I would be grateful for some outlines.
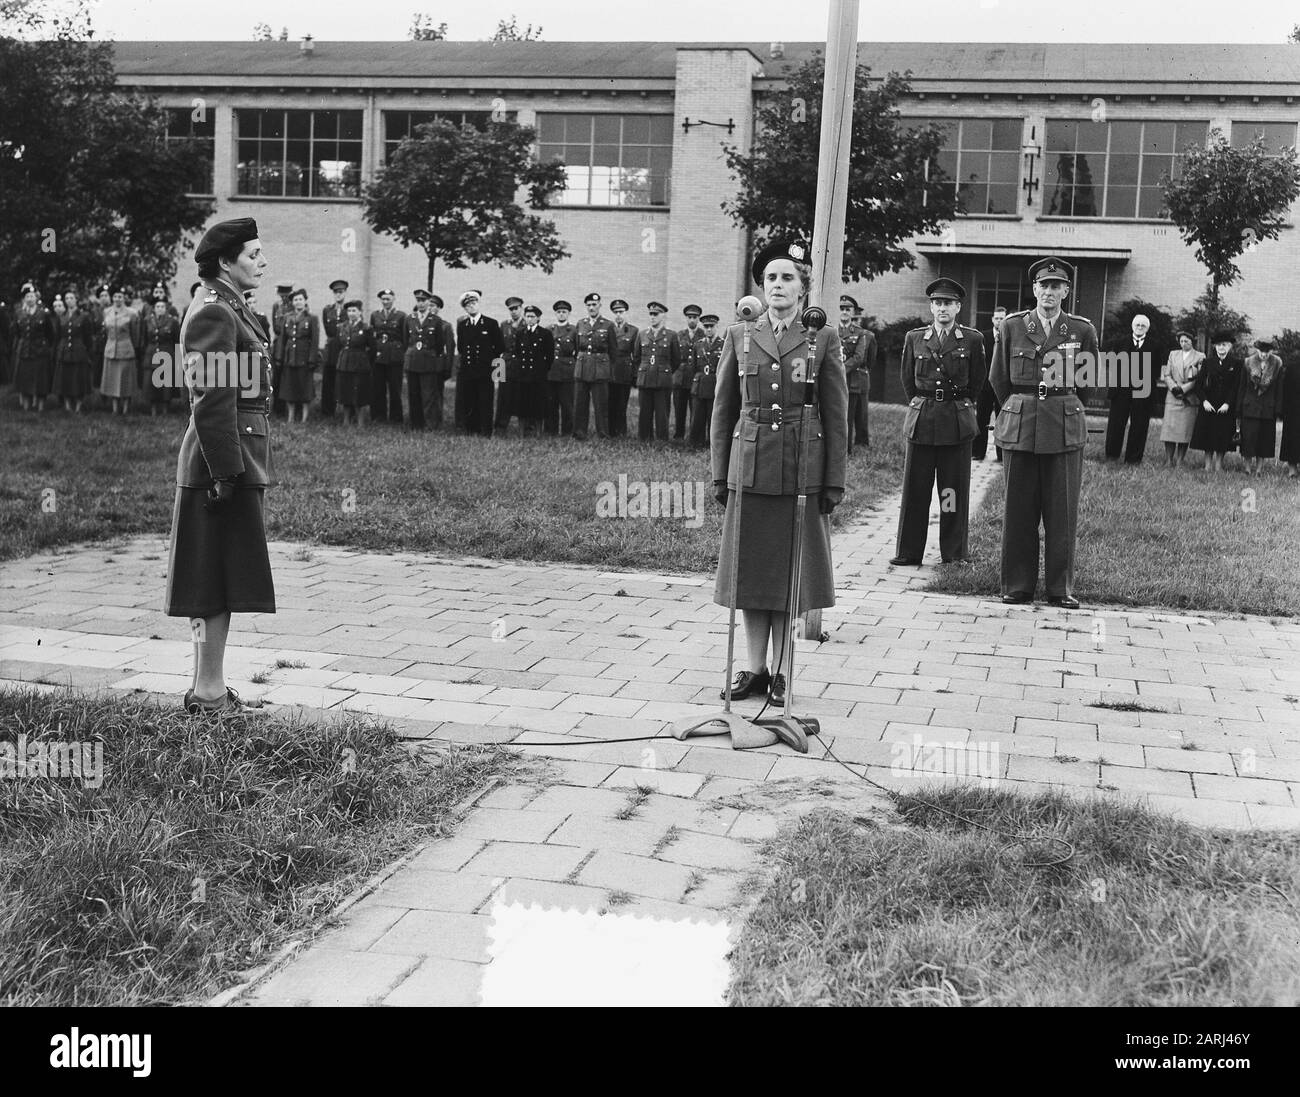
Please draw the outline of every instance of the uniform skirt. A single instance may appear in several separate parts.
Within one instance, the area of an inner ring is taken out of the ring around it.
[[[741,609],[782,611],[786,610],[792,551],[791,538],[797,498],[791,495],[766,495],[746,492],[743,501],[739,548],[739,580],[736,605]],[[833,570],[828,517],[819,513],[819,494],[809,494],[806,505],[799,613],[808,609],[829,607],[835,605]],[[738,533],[735,520],[735,490],[731,491],[727,505],[714,596],[715,604],[729,605],[731,551]]]
[[[1279,459],[1289,463],[1300,463],[1300,365],[1290,365],[1287,370],[1284,378],[1283,397],[1283,430],[1281,448]]]
[[[369,372],[336,372],[336,400],[339,405],[350,407],[368,407],[370,403],[370,379]]]
[[[1188,405],[1179,397],[1167,392],[1164,408],[1160,438],[1162,442],[1186,444],[1191,441],[1199,411],[1198,405]]]
[[[1276,452],[1276,438],[1275,421],[1273,417],[1257,418],[1243,416],[1241,423],[1241,440],[1240,449],[1243,456],[1247,458],[1255,458],[1260,457],[1272,459]]]
[[[178,488],[175,499],[164,612],[169,616],[210,617],[226,612],[275,612],[275,599],[264,524],[264,488],[236,488],[233,497],[218,514],[205,510],[206,488]]]
[[[30,397],[45,397],[50,391],[53,368],[52,352],[47,352],[21,356],[17,359],[14,380],[14,387],[20,395]]]
[[[289,366],[282,369],[281,388],[275,393],[287,403],[295,404],[300,403],[310,404],[314,398],[314,368],[306,366]]]
[[[101,395],[110,398],[130,398],[136,393],[136,358],[115,358],[105,357],[101,385]]]
[[[72,361],[61,359],[56,366],[55,370],[52,390],[54,395],[66,399],[83,399],[91,390],[91,368],[88,360]]]
[[[1190,444],[1192,448],[1209,453],[1225,453],[1235,451],[1236,447],[1233,441],[1235,430],[1235,420],[1231,411],[1224,414],[1206,412],[1203,408],[1198,411],[1195,426]]]

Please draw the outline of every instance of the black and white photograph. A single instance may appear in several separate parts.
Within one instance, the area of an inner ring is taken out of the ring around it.
[[[473,6],[237,0],[202,6],[123,0],[0,0],[0,1000],[25,1027],[9,1046],[53,1081],[88,1070],[168,1083],[211,1055],[213,1080],[271,1079],[222,1048],[287,1051],[257,1010],[316,1036],[307,1069],[328,1081],[335,1040],[421,1039],[452,1007],[872,1007],[873,1035],[921,1064],[998,1049],[1000,1078],[1243,1074],[1258,1085],[1286,1052],[1280,1007],[1300,1005],[1300,293],[1300,9],[1269,0],[1039,5],[1017,0],[615,5],[587,0]],[[908,1007],[1018,1007],[1010,1026],[985,1010],[914,1026]]]

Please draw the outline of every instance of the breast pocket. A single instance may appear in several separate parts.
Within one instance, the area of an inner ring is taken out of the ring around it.
[[[1009,365],[1010,382],[1017,385],[1026,384],[1038,384],[1040,380],[1040,372],[1038,359],[1033,355],[1023,352],[1016,352],[1011,358]]]
[[[764,406],[763,394],[759,390],[761,367],[756,363],[751,362],[746,365],[742,365],[740,369],[743,379],[746,402],[752,405]]]
[[[1082,448],[1086,445],[1087,433],[1086,420],[1083,407],[1076,397],[1069,397],[1063,416],[1063,441],[1066,448],[1071,450]]]
[[[997,445],[1012,446],[1020,441],[1022,426],[1022,396],[1012,395],[998,414],[995,425],[994,439]]]

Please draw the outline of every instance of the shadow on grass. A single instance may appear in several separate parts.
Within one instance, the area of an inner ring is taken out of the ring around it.
[[[835,812],[817,811],[770,843],[780,870],[748,922],[733,956],[732,1004],[931,1005],[1293,1005],[1300,1001],[1300,954],[1296,947],[1296,898],[1300,893],[1300,835],[1202,831],[1130,804],[959,787],[923,791],[898,802],[905,826],[881,825]],[[1013,843],[927,807],[925,800],[999,830],[1054,835],[1074,845],[1075,857],[1057,867],[1033,869],[1024,862],[1059,856],[1056,843]]]
[[[349,891],[436,830],[456,804],[505,764],[506,756],[490,749],[462,748],[431,758],[413,757],[389,726],[360,717],[320,724],[282,716],[195,719],[145,701],[89,698],[65,693],[0,691],[0,758],[13,756],[20,736],[30,754],[35,744],[102,741],[102,782],[20,772],[0,782],[0,1002],[6,1005],[171,1005],[214,994],[333,908]]]

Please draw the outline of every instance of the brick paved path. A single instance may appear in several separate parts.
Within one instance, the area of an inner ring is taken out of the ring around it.
[[[527,739],[526,754],[550,757],[552,782],[521,780],[491,792],[452,839],[434,844],[346,914],[344,923],[255,992],[256,1002],[476,1001],[488,952],[493,908],[515,901],[626,914],[735,923],[754,893],[745,881],[758,864],[758,844],[786,816],[835,800],[862,811],[882,808],[884,797],[829,760],[780,748],[734,753],[725,737],[587,746],[577,741],[660,734],[671,721],[719,706],[727,612],[712,603],[712,579],[274,544],[278,613],[237,618],[227,661],[231,682],[241,693],[277,704],[372,712],[392,719],[405,735],[477,742]],[[1300,826],[1300,625],[1264,619],[1103,609],[1069,612],[924,593],[931,569],[891,569],[897,499],[835,538],[838,605],[823,616],[829,642],[800,646],[798,709],[822,719],[822,743],[854,768],[893,788],[914,787],[945,746],[948,772],[974,761],[993,765],[1002,788],[1135,797],[1197,823],[1232,826]],[[0,565],[0,684],[17,681],[154,692],[177,699],[189,683],[187,623],[160,615],[166,541],[147,538]],[[976,463],[972,487],[980,492],[1000,466]]]

